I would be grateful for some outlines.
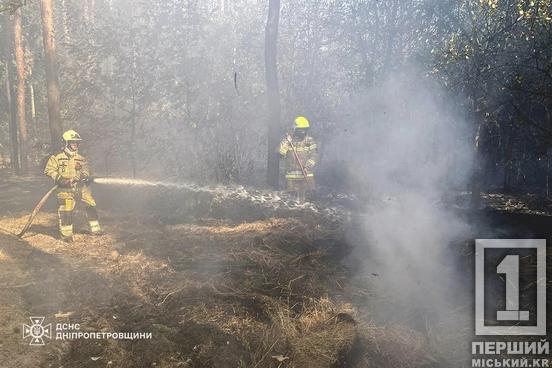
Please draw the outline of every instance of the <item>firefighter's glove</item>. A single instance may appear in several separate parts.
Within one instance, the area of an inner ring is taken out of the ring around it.
[[[88,185],[94,182],[94,178],[89,176],[83,178],[79,181],[82,183],[86,185]]]
[[[73,183],[72,179],[62,178],[64,177],[59,177],[56,182],[60,188],[69,188],[71,187]]]

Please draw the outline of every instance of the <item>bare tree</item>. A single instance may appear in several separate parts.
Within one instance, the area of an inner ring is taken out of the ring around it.
[[[31,119],[31,125],[36,128],[36,98],[34,86],[33,69],[34,71],[34,57],[33,53],[31,49],[27,48],[26,50],[27,60],[27,68],[28,66],[27,78],[29,86],[30,103]]]
[[[11,165],[14,171],[19,171],[19,154],[17,134],[17,123],[16,119],[14,102],[12,98],[11,73],[12,75],[9,61],[6,61],[5,65],[6,71],[5,81],[6,97],[6,101],[9,121],[10,144],[11,148],[10,155]]]
[[[51,151],[57,150],[59,141],[62,133],[62,127],[60,109],[60,95],[55,52],[55,35],[54,30],[53,7],[52,0],[41,0],[41,10],[43,33],[43,42],[45,55],[46,77],[48,104],[48,110],[51,139]]]
[[[61,12],[61,21],[62,29],[63,43],[68,44],[70,39],[69,35],[68,16],[68,9],[66,4],[66,0],[61,0],[60,4]]]
[[[10,51],[11,49],[11,32],[4,32],[4,48],[5,70],[5,77],[6,109],[8,113],[8,124],[10,139],[10,156],[12,169],[15,171],[19,171],[19,150],[17,130],[17,120],[15,112],[15,102],[12,97],[13,93],[12,86],[13,75],[11,65],[12,55]],[[7,30],[12,29],[7,11],[4,15],[4,25],[3,29]]]
[[[268,103],[268,131],[267,174],[267,184],[275,188],[278,188],[279,172],[279,158],[276,151],[279,142],[281,130],[280,125],[281,106],[280,101],[277,62],[277,47],[280,5],[280,0],[269,0],[268,16],[265,33],[265,67],[267,91]]]
[[[27,145],[28,135],[27,130],[25,110],[25,66],[22,31],[22,21],[21,6],[14,12],[14,46],[16,63],[17,77],[17,114],[19,134],[19,149],[21,169],[22,173],[26,173],[28,170]]]

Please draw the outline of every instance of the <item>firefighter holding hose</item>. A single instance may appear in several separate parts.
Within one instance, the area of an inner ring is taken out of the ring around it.
[[[92,195],[89,185],[91,179],[89,166],[86,158],[78,153],[79,144],[82,140],[79,134],[73,130],[69,130],[64,133],[62,137],[65,142],[65,148],[59,153],[50,157],[45,168],[44,173],[53,179],[58,188],[57,190],[59,226],[59,231],[61,239],[67,242],[72,242],[73,238],[73,211],[75,207],[75,201],[79,200],[85,204],[90,233],[94,235],[101,235],[102,231],[99,223],[95,200]]]
[[[309,120],[303,116],[299,116],[294,120],[293,131],[292,135],[286,135],[280,144],[279,153],[285,161],[286,181],[287,191],[296,195],[301,200],[305,200],[310,196],[314,194],[315,186],[315,180],[313,170],[317,162],[318,155],[317,154],[318,148],[315,140],[307,133],[310,126]]]

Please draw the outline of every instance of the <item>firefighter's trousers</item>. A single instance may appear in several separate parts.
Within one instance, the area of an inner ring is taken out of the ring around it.
[[[286,190],[293,195],[299,200],[303,201],[313,199],[314,195],[315,180],[313,176],[311,176],[307,179],[309,180],[308,184],[304,177],[302,178],[286,178],[286,182],[287,186]]]
[[[78,186],[73,188],[63,188],[59,190],[57,194],[58,202],[59,231],[62,238],[70,238],[73,234],[73,213],[77,199],[84,203],[86,207],[86,211],[90,233],[100,233],[101,229],[98,218],[96,203],[88,186]]]

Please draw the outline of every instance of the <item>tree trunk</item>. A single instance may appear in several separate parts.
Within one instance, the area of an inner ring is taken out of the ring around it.
[[[29,99],[30,107],[30,112],[31,114],[30,121],[28,124],[30,130],[36,132],[36,98],[35,94],[33,77],[34,65],[34,56],[32,50],[26,47],[25,51],[25,55],[28,57],[26,66],[27,70],[27,81],[29,90],[29,94],[30,100]]]
[[[133,86],[132,93],[132,101],[131,124],[131,145],[130,149],[131,157],[132,176],[135,180],[137,173],[136,156],[135,152],[136,142],[136,99],[134,87]]]
[[[551,187],[550,189],[551,181],[551,170],[552,152],[552,148],[547,149],[547,155],[546,176],[546,183],[545,198],[550,200],[551,196]]]
[[[60,4],[61,6],[61,16],[63,36],[63,41],[65,45],[69,44],[70,42],[69,36],[68,17],[68,12],[66,4],[66,0],[61,0]]]
[[[85,23],[88,23],[89,21],[89,15],[88,0],[83,0],[83,19]]]
[[[14,172],[19,172],[20,167],[19,164],[19,149],[17,131],[17,127],[16,108],[14,99],[12,98],[13,94],[12,85],[13,76],[11,64],[12,57],[11,48],[12,43],[11,36],[12,32],[4,32],[4,37],[3,41],[4,47],[5,71],[5,78],[6,108],[9,120],[8,124],[10,140],[10,156],[11,166]],[[11,29],[11,26],[9,16],[6,11],[4,15],[4,25],[3,29],[7,30]]]
[[[95,0],[90,0],[89,3],[89,22],[93,24],[95,21],[95,17],[96,7]]]
[[[28,137],[25,111],[26,113],[25,98],[25,65],[23,44],[22,35],[22,22],[21,7],[19,7],[14,14],[14,45],[17,74],[17,113],[19,133],[19,147],[21,171],[23,173],[27,173],[28,169],[27,144]]]
[[[481,179],[482,173],[481,142],[482,126],[482,122],[478,119],[476,126],[474,138],[474,167],[472,175],[471,186],[471,207],[474,209],[479,209],[481,201]]]
[[[91,24],[94,22],[95,12],[95,0],[83,0],[83,19],[86,24]]]
[[[52,0],[41,0],[41,6],[43,34],[43,40],[45,56],[46,76],[48,104],[48,108],[49,124],[51,136],[51,152],[56,151],[59,147],[62,131],[62,127],[60,109],[60,96],[55,51],[55,42],[54,25]]]
[[[36,103],[36,99],[34,87],[33,82],[33,76],[32,72],[33,70],[31,66],[29,69],[29,90],[31,101],[30,100],[31,106],[30,104],[31,112],[31,123],[34,128],[35,133],[36,131]]]
[[[267,172],[267,184],[276,189],[278,188],[279,174],[279,157],[276,151],[279,143],[281,132],[280,119],[281,109],[279,91],[277,61],[277,49],[278,31],[280,7],[280,0],[269,0],[268,16],[265,34],[265,68],[267,89],[268,105],[268,133]]]
[[[14,172],[19,172],[19,151],[18,147],[17,126],[17,121],[15,113],[15,106],[14,102],[12,98],[12,88],[11,84],[12,74],[10,66],[10,62],[8,58],[5,64],[6,71],[5,80],[6,98],[7,108],[9,119],[9,124],[10,144],[11,148],[10,153],[11,166]]]
[[[131,165],[132,171],[132,177],[136,178],[137,173],[136,152],[136,119],[137,115],[136,111],[137,97],[137,84],[136,82],[138,77],[137,72],[137,54],[135,38],[134,29],[134,23],[131,29],[133,29],[132,38],[132,60],[131,89],[131,121],[130,144]]]

